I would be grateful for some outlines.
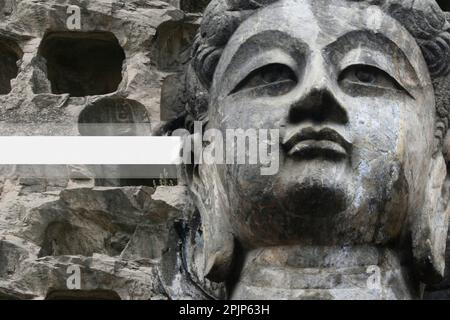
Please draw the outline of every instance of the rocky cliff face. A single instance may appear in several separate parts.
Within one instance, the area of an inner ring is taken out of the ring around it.
[[[151,135],[164,120],[170,120],[174,103],[170,98],[178,83],[174,81],[183,70],[190,54],[190,46],[197,29],[204,2],[171,0],[167,2],[144,0],[129,1],[111,0],[79,1],[56,1],[1,0],[0,8],[0,135]],[[160,181],[95,180],[82,168],[71,168],[67,177],[58,174],[58,169],[46,168],[54,174],[41,174],[37,168],[10,166],[1,168],[0,225],[0,299],[56,299],[60,298],[113,299],[164,299],[181,284],[163,282],[164,271],[160,266],[161,255],[169,250],[168,246],[170,229],[190,209],[184,186],[161,186]],[[110,123],[118,120],[124,124],[123,132],[95,130],[89,123]]]

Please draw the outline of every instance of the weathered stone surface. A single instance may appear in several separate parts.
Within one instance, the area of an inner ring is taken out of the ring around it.
[[[187,166],[186,175],[203,223],[192,230],[186,247],[199,247],[203,254],[203,269],[198,273],[213,281],[233,281],[228,287],[228,297],[234,299],[270,298],[309,299],[417,299],[422,297],[421,285],[439,282],[444,275],[449,213],[445,138],[447,134],[449,110],[450,25],[436,1],[312,1],[308,0],[212,1],[206,10],[194,46],[192,62],[186,77],[187,110],[186,128],[192,131],[192,121],[204,121],[203,127],[217,129],[224,135],[229,128],[279,129],[280,169],[274,176],[261,176],[261,164],[201,164],[194,168]]]
[[[42,299],[53,291],[69,294],[66,282],[68,278],[67,271],[69,266],[77,265],[81,266],[81,288],[85,291],[107,290],[117,293],[121,299],[150,299],[156,297],[167,297],[158,277],[161,256],[168,246],[168,231],[175,220],[180,219],[185,207],[179,207],[185,196],[186,191],[182,188],[156,190],[146,187],[130,187],[128,188],[91,188],[71,189],[49,193],[39,192],[13,197],[11,192],[0,201],[0,219],[1,223],[0,240],[0,291],[4,297]],[[14,192],[19,193],[21,187],[17,186]]]
[[[161,125],[160,106],[162,82],[165,78],[182,73],[190,55],[190,48],[201,16],[197,6],[182,4],[187,10],[181,10],[178,2],[146,1],[52,1],[4,0],[0,5],[0,135],[149,135]],[[48,299],[69,298],[92,299],[165,299],[169,297],[160,279],[160,260],[169,245],[169,229],[190,210],[190,202],[184,187],[132,187],[141,184],[157,186],[153,180],[96,179],[91,169],[81,166],[1,166],[0,171],[0,299]],[[70,275],[66,270],[73,265],[81,267],[81,289],[69,290],[66,281]],[[69,30],[67,22],[73,11],[67,9],[72,5],[80,7],[80,30]],[[166,87],[178,88],[179,84],[166,82]],[[103,170],[115,170],[111,166]]]
[[[121,1],[0,0],[0,135],[99,135],[114,136],[168,134],[181,127],[191,130],[193,120],[208,120],[207,126],[223,132],[231,128],[280,128],[281,170],[276,176],[260,176],[258,166],[212,166],[184,167],[177,186],[171,181],[121,179],[121,167],[104,165],[103,171],[116,172],[118,179],[100,178],[84,166],[29,167],[31,166],[0,166],[0,299],[422,299],[421,284],[429,284],[425,299],[449,298],[450,279],[448,267],[444,281],[437,285],[444,272],[446,243],[450,243],[447,230],[449,188],[446,164],[450,159],[450,139],[446,139],[450,101],[450,24],[434,0],[413,1],[287,0],[213,0],[205,12],[209,0],[143,0]],[[68,30],[69,5],[77,5],[81,11],[80,30]],[[70,287],[74,268],[79,271],[80,288]],[[334,142],[334,147],[314,147],[315,140]],[[447,1],[438,1],[444,10]]]
[[[40,129],[42,133],[72,135],[77,134],[77,124],[80,113],[94,101],[102,98],[107,93],[117,99],[127,98],[145,106],[152,128],[157,127],[160,121],[160,104],[161,82],[169,72],[180,70],[189,57],[190,44],[197,27],[199,14],[186,13],[161,1],[97,1],[81,2],[77,4],[81,9],[81,30],[72,31],[67,29],[66,23],[68,18],[67,9],[69,2],[54,1],[22,1],[5,1],[3,12],[8,12],[7,16],[0,21],[0,53],[3,67],[0,82],[1,122],[17,122],[34,124],[35,131],[27,134],[36,134]],[[41,123],[55,122],[67,125],[63,132],[49,132],[51,128],[37,126]],[[95,72],[97,79],[92,83],[87,82],[86,77],[91,78],[88,72]],[[2,134],[11,134],[14,128],[1,128]],[[114,77],[98,69],[104,68],[108,72],[115,72]],[[70,69],[61,64],[71,60]],[[154,58],[150,53],[155,50],[160,53]],[[74,58],[78,59],[83,65],[77,67]],[[12,89],[8,83],[12,78]],[[21,135],[21,128],[16,128]],[[93,62],[88,66],[87,61]]]

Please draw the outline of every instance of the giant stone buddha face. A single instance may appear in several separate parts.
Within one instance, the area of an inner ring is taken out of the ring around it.
[[[360,244],[385,244],[401,236],[409,214],[421,208],[431,160],[436,146],[434,136],[436,120],[434,94],[428,69],[418,44],[402,25],[375,6],[345,0],[282,0],[258,10],[241,24],[224,49],[213,79],[209,104],[209,127],[218,129],[225,133],[227,129],[280,129],[280,170],[274,176],[262,176],[259,165],[216,165],[216,178],[227,195],[226,200],[215,204],[225,208],[235,234],[245,246],[304,244],[335,245]]]

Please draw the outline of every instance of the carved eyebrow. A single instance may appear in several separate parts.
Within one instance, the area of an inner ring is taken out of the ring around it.
[[[333,65],[342,68],[349,66],[349,61],[343,62],[347,64],[342,67],[343,59],[353,51],[360,49],[361,56],[371,60],[368,64],[375,64],[381,67],[383,66],[388,69],[387,72],[410,91],[414,91],[418,87],[423,89],[423,85],[420,80],[416,69],[413,65],[405,52],[394,42],[383,34],[374,32],[370,30],[360,30],[356,31],[352,31],[342,36],[332,43],[325,47],[325,54],[331,61]],[[368,49],[373,53],[380,53],[383,57],[377,57],[373,54],[371,56],[367,55]],[[362,63],[361,59],[356,59],[356,63]],[[398,68],[399,62],[402,67]]]
[[[226,67],[221,73],[221,77],[216,80],[226,84],[227,88],[223,89],[223,93],[229,92],[233,89],[232,85],[237,78],[242,78],[258,67],[262,67],[266,64],[277,63],[285,64],[301,74],[304,69],[306,56],[309,52],[309,48],[307,44],[283,31],[275,30],[266,30],[251,37],[245,40],[235,51],[231,53]],[[234,80],[232,81],[223,81],[230,77]],[[275,41],[270,41],[271,38]],[[276,52],[279,54],[274,55]]]

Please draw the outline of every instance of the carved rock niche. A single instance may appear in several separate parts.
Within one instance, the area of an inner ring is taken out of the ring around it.
[[[114,98],[106,98],[95,102],[85,108],[81,113],[79,117],[79,133],[83,136],[147,136],[151,135],[151,124],[147,111],[143,105],[135,101],[126,99]],[[97,186],[154,186],[154,179],[132,178],[132,171],[137,170],[132,166],[102,166],[103,175],[107,172],[110,177],[112,172],[115,178],[98,178],[94,181]]]
[[[147,111],[143,105],[135,101],[131,100],[116,98],[105,98],[97,101],[87,106],[81,113],[79,117],[79,131],[81,135],[86,136],[143,136],[150,135],[150,120]]]
[[[117,39],[112,33],[106,32],[56,32],[52,33],[48,33],[44,38],[40,47],[40,54],[47,60],[47,75],[51,83],[52,93],[57,94],[70,94],[71,96],[78,97],[109,94],[116,91],[122,79],[122,66],[125,59],[125,54]]]
[[[160,70],[166,72],[176,72],[182,70],[183,67],[190,59],[191,48],[198,26],[193,24],[169,21],[162,24],[158,27],[156,35],[153,41],[152,55],[152,59],[158,68]]]
[[[12,42],[8,40],[0,40],[0,94],[4,95],[9,93],[12,89],[11,84],[11,80],[17,77],[18,69],[17,62],[21,59],[22,55],[22,51],[17,45]]]
[[[180,9],[186,12],[195,13],[203,12],[208,4],[209,4],[210,0],[181,0],[180,3]]]

